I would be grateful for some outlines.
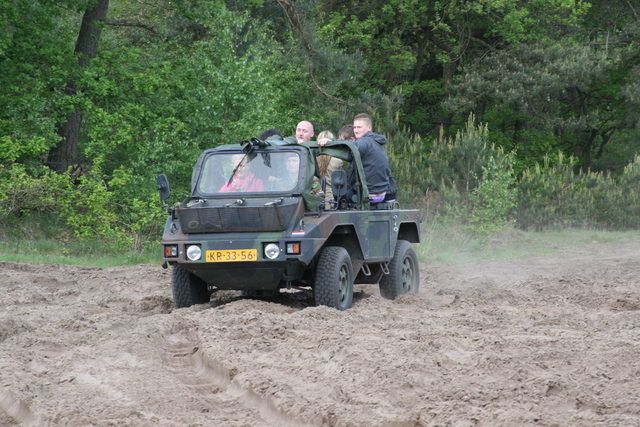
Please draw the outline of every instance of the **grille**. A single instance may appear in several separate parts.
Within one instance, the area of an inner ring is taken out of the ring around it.
[[[213,207],[202,207],[180,208],[176,210],[183,233],[239,232],[262,231],[282,231],[286,229],[298,203],[291,204],[253,207],[249,206]]]

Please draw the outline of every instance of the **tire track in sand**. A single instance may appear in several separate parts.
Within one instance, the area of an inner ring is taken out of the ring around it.
[[[215,359],[203,353],[200,347],[198,338],[186,330],[174,332],[162,335],[161,344],[163,351],[162,358],[165,365],[181,382],[198,396],[220,412],[237,415],[239,410],[253,412],[268,425],[279,426],[292,426],[321,425],[323,421],[315,420],[305,421],[280,409],[270,398],[260,395],[250,388],[244,387],[232,378],[231,372]]]

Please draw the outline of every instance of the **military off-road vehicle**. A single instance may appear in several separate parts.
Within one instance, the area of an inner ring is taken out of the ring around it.
[[[320,148],[315,142],[298,144],[293,140],[259,140],[254,138],[235,145],[226,145],[204,151],[195,164],[189,197],[172,207],[164,204],[163,212],[168,215],[161,244],[163,267],[172,266],[172,286],[174,302],[177,308],[208,302],[213,291],[220,290],[241,290],[243,295],[251,297],[270,296],[285,288],[311,288],[316,304],[344,310],[352,306],[354,284],[379,284],[380,294],[390,300],[403,293],[417,293],[419,286],[419,264],[412,244],[420,241],[420,215],[418,210],[403,210],[395,200],[371,204],[358,150],[351,142],[334,141]],[[319,176],[317,159],[321,154],[341,158],[355,169],[356,182],[347,200],[347,175],[342,169],[332,174],[332,199],[325,200],[326,183]],[[171,193],[166,175],[160,175],[157,180],[161,201],[167,200]]]

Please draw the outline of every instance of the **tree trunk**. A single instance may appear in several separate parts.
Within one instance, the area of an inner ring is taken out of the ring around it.
[[[50,150],[46,164],[55,171],[60,173],[64,172],[74,163],[77,151],[79,132],[82,119],[82,111],[77,104],[73,112],[67,116],[66,121],[58,126],[57,132],[61,138],[57,145]],[[109,0],[97,0],[93,7],[85,11],[74,52],[78,55],[79,67],[87,67],[89,59],[95,56],[101,32],[101,23],[105,21],[107,13]],[[73,96],[83,89],[76,87],[75,82],[71,81],[66,86],[68,96]]]
[[[409,101],[408,111],[408,115],[414,115],[415,113],[418,100],[418,85],[421,81],[422,69],[424,64],[425,54],[426,49],[428,41],[428,36],[425,34],[423,37],[420,33],[417,36],[418,43],[417,44],[417,53],[416,64],[414,70],[413,82],[415,83],[413,92],[411,97]]]
[[[65,172],[68,168],[74,162],[77,149],[79,130],[82,118],[82,111],[77,104],[74,108],[74,112],[66,117],[66,121],[57,127],[57,133],[62,137],[58,144],[50,149],[46,163],[50,168],[59,173]]]
[[[580,158],[582,161],[582,166],[585,170],[590,169],[591,165],[591,152],[595,139],[599,132],[595,128],[590,131],[585,131],[586,137],[581,134],[578,134],[578,141],[575,148],[574,152],[574,156]]]

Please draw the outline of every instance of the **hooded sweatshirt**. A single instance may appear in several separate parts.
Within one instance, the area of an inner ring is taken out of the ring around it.
[[[387,144],[387,140],[385,136],[370,131],[352,143],[358,148],[360,154],[369,192],[371,194],[379,194],[388,191],[390,171],[388,157],[383,145]],[[356,183],[355,168],[350,168],[349,179],[350,186]]]

